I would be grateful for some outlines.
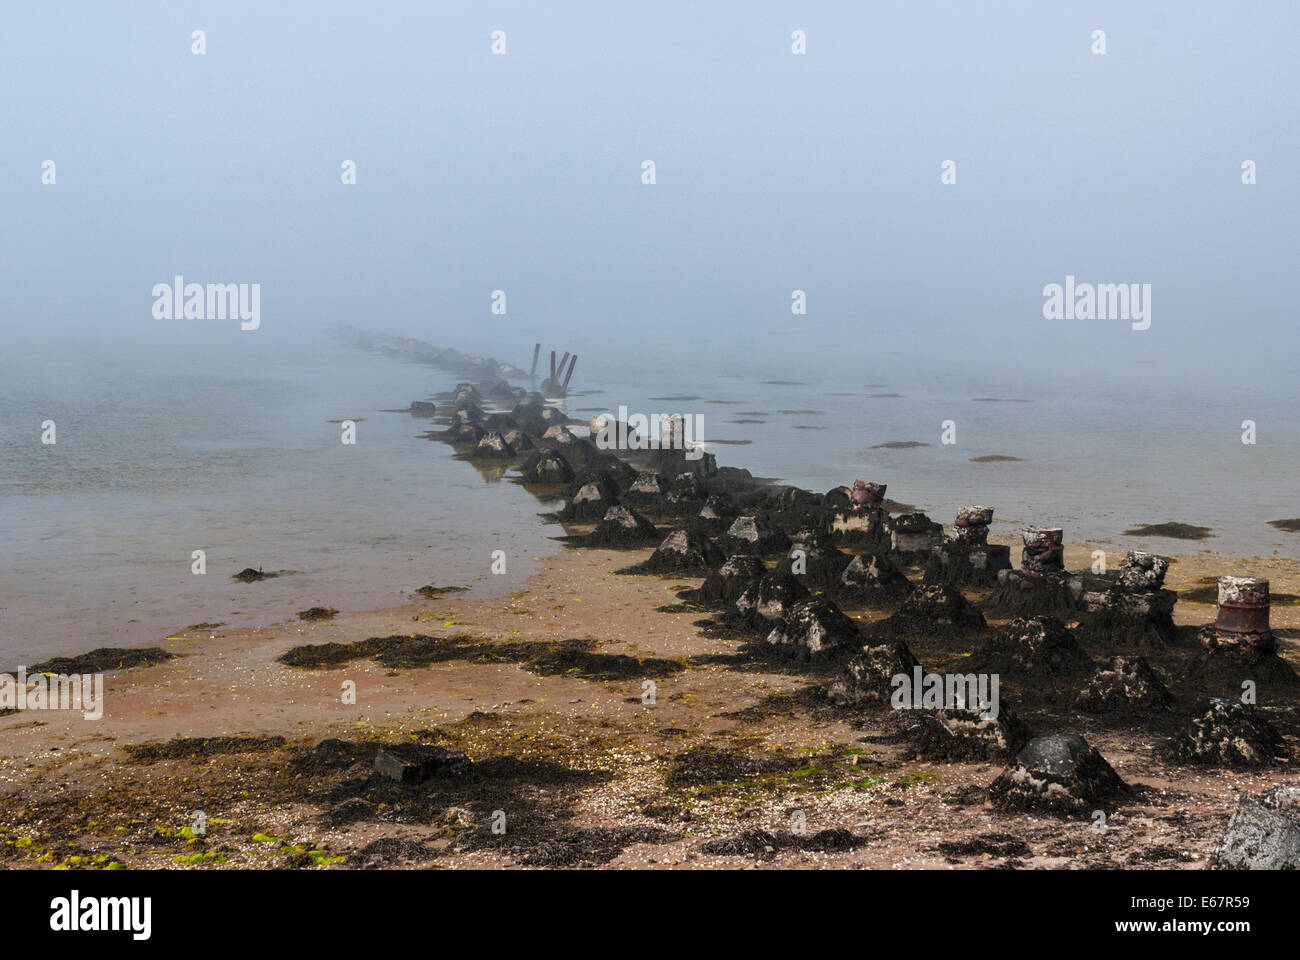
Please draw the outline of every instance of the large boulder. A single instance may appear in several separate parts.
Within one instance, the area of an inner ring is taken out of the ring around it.
[[[913,591],[914,587],[904,574],[885,553],[856,554],[844,569],[835,587],[836,595],[844,601],[868,606],[889,604],[905,598]]]
[[[1029,618],[1016,618],[995,632],[975,655],[973,665],[986,672],[1044,676],[1062,676],[1092,669],[1093,662],[1063,622],[1051,615]]]
[[[1163,745],[1159,753],[1168,761],[1188,764],[1236,767],[1261,767],[1274,765],[1286,756],[1285,743],[1276,729],[1250,705],[1237,700],[1222,698],[1211,698],[1206,712],[1191,719],[1186,727]]]
[[[694,530],[680,528],[671,531],[660,544],[651,557],[638,567],[638,572],[653,573],[696,572],[723,564],[725,559],[720,550],[705,536]]]
[[[680,475],[670,483],[665,502],[679,512],[692,512],[700,507],[707,499],[708,493],[701,479],[696,474],[686,473]]]
[[[921,512],[904,513],[894,518],[892,525],[892,550],[903,555],[920,555],[927,556],[932,548],[943,543],[943,527]]]
[[[592,475],[588,474],[584,478],[585,482],[575,491],[561,511],[561,517],[566,520],[589,521],[598,520],[603,517],[610,507],[619,505],[619,500],[612,485],[602,474]]]
[[[767,643],[780,649],[791,652],[800,659],[823,656],[835,650],[854,647],[862,642],[856,624],[831,601],[824,599],[811,599],[798,602],[793,605],[782,623],[773,629],[767,638]]]
[[[762,559],[756,555],[744,554],[736,554],[726,560],[718,571],[709,575],[694,596],[695,602],[712,605],[731,605],[735,603],[749,584],[764,577],[768,572]]]
[[[1009,766],[989,787],[989,796],[995,808],[1005,811],[1047,812],[1088,817],[1096,810],[1112,810],[1131,790],[1099,753],[1080,735],[1053,733],[1034,738],[1020,750],[1013,765]]]
[[[898,635],[918,633],[947,636],[962,636],[985,629],[987,625],[983,614],[966,599],[959,589],[950,584],[930,584],[921,586],[910,593],[894,614],[880,623],[881,630]]]
[[[412,742],[381,746],[375,754],[373,764],[374,772],[380,776],[404,785],[418,784],[430,778],[461,775],[469,771],[472,764],[462,751],[434,745],[422,744]]]
[[[492,431],[485,434],[483,438],[478,442],[474,452],[475,458],[498,459],[507,459],[515,456],[515,451],[500,432]]]
[[[660,534],[649,521],[628,507],[619,505],[609,508],[594,530],[585,540],[586,546],[599,547],[626,548],[639,547],[660,542]]]
[[[570,483],[575,477],[574,471],[564,456],[556,450],[545,450],[543,451],[533,451],[521,466],[522,481],[526,484],[556,485]]]
[[[774,621],[782,621],[787,617],[796,603],[808,597],[809,591],[798,580],[789,576],[766,575],[757,580],[751,581],[735,602],[735,611],[746,621],[756,628],[770,630]]]
[[[669,486],[659,474],[652,472],[641,472],[623,495],[623,501],[638,507],[659,507],[666,493]]]
[[[811,586],[828,589],[838,584],[841,575],[850,561],[849,557],[837,549],[827,536],[825,543],[818,538],[795,539],[777,566],[777,573],[788,573],[801,579]]]
[[[1208,869],[1300,870],[1300,785],[1278,783],[1258,794],[1246,793],[1239,798],[1236,810],[1209,860]]]
[[[1075,704],[1075,709],[1090,713],[1103,713],[1115,711],[1150,710],[1167,709],[1173,697],[1144,657],[1115,657],[1101,667],[1079,694]]]
[[[912,676],[919,663],[906,644],[900,641],[867,644],[846,663],[844,671],[827,687],[827,696],[837,706],[888,705],[894,690],[893,677],[900,675]]]
[[[727,530],[719,539],[719,544],[729,555],[735,553],[749,553],[759,555],[769,554],[784,550],[790,546],[790,541],[787,535],[773,525],[763,517],[755,514],[748,514],[737,517]]]
[[[697,515],[696,522],[701,529],[712,535],[722,534],[730,526],[737,514],[737,509],[730,495],[725,493],[708,497]]]
[[[1007,762],[1014,758],[1033,736],[1031,729],[1017,715],[1006,701],[999,701],[996,711],[971,708],[908,711],[907,718],[912,724],[910,735],[912,758],[934,762],[972,762],[995,761]]]

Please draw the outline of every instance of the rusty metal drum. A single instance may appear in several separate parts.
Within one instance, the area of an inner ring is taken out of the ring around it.
[[[1268,579],[1225,576],[1218,580],[1218,611],[1215,626],[1217,633],[1233,636],[1256,635],[1269,633],[1270,584]]]

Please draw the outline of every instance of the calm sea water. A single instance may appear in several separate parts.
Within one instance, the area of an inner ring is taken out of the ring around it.
[[[351,611],[395,605],[426,584],[469,586],[476,596],[515,590],[559,544],[549,538],[562,532],[536,516],[545,508],[525,490],[452,458],[451,447],[417,438],[429,423],[385,411],[449,387],[453,379],[426,368],[323,346],[288,352],[122,350],[109,361],[94,349],[6,354],[0,369],[0,666],[101,646],[152,643],[193,623],[253,625],[293,619],[297,611],[316,604]],[[973,378],[960,373],[863,375],[791,363],[719,375],[716,365],[688,356],[646,371],[592,360],[579,371],[567,412],[585,419],[623,404],[633,413],[702,413],[705,440],[721,462],[819,491],[860,478],[889,483],[889,495],[950,523],[957,506],[974,502],[996,507],[995,532],[1010,533],[1027,523],[1063,525],[1068,539],[1105,548],[1295,556],[1300,538],[1268,527],[1265,521],[1300,515],[1295,482],[1300,424],[1295,403],[1255,395],[1145,387],[1138,375],[1121,391]],[[1198,544],[1123,536],[1129,526],[1167,519],[1210,526],[1215,536]],[[292,573],[251,585],[230,575],[247,566]],[[359,418],[357,445],[342,445],[337,419]],[[1259,423],[1260,443],[1242,445],[1239,422],[1249,416]],[[507,575],[490,574],[491,553],[506,550]],[[191,574],[191,552],[206,550],[207,575]],[[57,444],[40,444],[40,424],[56,421]],[[955,422],[956,444],[941,443],[942,423]],[[973,464],[971,457],[1018,456],[1020,461]],[[895,441],[929,444],[909,449],[871,449]]]

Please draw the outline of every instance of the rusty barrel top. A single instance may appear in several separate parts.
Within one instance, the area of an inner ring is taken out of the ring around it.
[[[1060,549],[1063,544],[1063,528],[1051,528],[1027,527],[1022,530],[1022,539],[1024,546],[1038,550],[1049,550],[1055,548]]]
[[[1218,580],[1218,610],[1215,627],[1218,632],[1230,634],[1261,634],[1269,632],[1270,589],[1268,579],[1225,576]]]
[[[853,502],[861,504],[877,504],[883,501],[888,484],[872,483],[856,480],[853,486],[852,495]]]

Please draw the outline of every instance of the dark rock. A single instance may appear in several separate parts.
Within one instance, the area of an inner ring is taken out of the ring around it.
[[[735,610],[752,626],[767,631],[774,625],[771,621],[784,620],[796,603],[808,597],[809,591],[797,580],[789,576],[779,576],[772,574],[750,582],[735,603]]]
[[[623,548],[640,547],[659,542],[660,534],[652,524],[642,516],[626,506],[614,506],[609,508],[592,533],[585,539],[587,546]]]
[[[679,476],[673,480],[669,487],[666,499],[667,503],[679,511],[693,510],[700,506],[706,499],[708,495],[705,486],[697,475],[688,473]]]
[[[774,526],[763,517],[751,514],[739,516],[719,539],[719,545],[729,554],[742,552],[760,555],[773,553],[787,549],[791,545],[788,536]]]
[[[1034,738],[1019,753],[1014,764],[1006,769],[989,788],[990,798],[995,808],[1005,811],[1050,812],[1067,815],[1090,816],[1094,810],[1111,810],[1132,791],[1100,754],[1079,735],[1053,733]]]
[[[409,408],[409,412],[414,416],[427,417],[431,417],[435,415],[436,409],[435,403],[428,401],[412,401]]]
[[[1256,712],[1253,707],[1238,700],[1211,698],[1206,712],[1190,720],[1186,728],[1163,745],[1159,753],[1167,760],[1181,763],[1238,767],[1260,767],[1274,765],[1287,753],[1282,737],[1270,723]]]
[[[854,556],[843,571],[835,588],[837,595],[844,601],[870,606],[891,603],[907,597],[915,589],[905,575],[885,553],[872,554],[859,554]]]
[[[918,587],[910,593],[895,613],[878,625],[881,630],[897,635],[920,633],[931,635],[958,636],[986,629],[985,617],[964,596],[955,586],[948,584],[932,584]]]
[[[479,442],[475,449],[474,456],[480,458],[509,458],[514,456],[515,452],[507,442],[501,433],[495,432],[488,432]]]
[[[664,479],[654,472],[642,472],[637,475],[636,479],[623,495],[622,499],[627,503],[638,507],[651,506],[657,507],[663,499],[668,487]]]
[[[560,514],[563,519],[583,521],[598,520],[603,517],[610,507],[619,505],[619,500],[612,485],[600,474],[593,476],[589,474],[585,476],[586,482],[573,493]]]
[[[1116,657],[1101,667],[1076,699],[1075,708],[1088,713],[1101,713],[1122,710],[1164,710],[1172,703],[1172,696],[1143,656],[1133,657]]]
[[[516,454],[534,450],[535,445],[529,436],[519,427],[514,427],[504,432],[503,436],[505,441]]]
[[[767,638],[767,643],[776,647],[787,649],[801,659],[822,656],[836,650],[855,648],[862,643],[856,624],[831,601],[824,599],[810,599],[797,602],[792,606],[781,624],[774,628]]]
[[[1279,783],[1258,794],[1244,793],[1239,799],[1236,809],[1206,868],[1217,870],[1300,870],[1300,785]]]
[[[571,482],[575,475],[571,466],[562,454],[555,450],[533,451],[521,466],[522,481],[526,484],[556,485]]]
[[[250,567],[242,570],[231,578],[247,582],[254,582],[266,579],[268,575],[260,570],[256,570]]]
[[[316,621],[329,620],[338,614],[338,609],[315,606],[298,612],[298,616],[300,620],[309,621]]]
[[[796,540],[777,566],[777,572],[793,575],[803,580],[809,585],[829,590],[839,583],[841,576],[851,559],[832,545],[827,549],[817,545],[817,541]]]
[[[993,673],[1063,676],[1092,669],[1093,662],[1064,623],[1055,617],[1041,616],[1032,618],[1016,618],[995,632],[975,655],[971,665],[977,669]]]
[[[908,555],[928,555],[931,549],[943,543],[943,527],[922,512],[903,513],[892,520],[892,549],[899,554]]]
[[[762,559],[754,555],[744,554],[736,554],[729,558],[716,573],[710,574],[693,597],[695,602],[712,605],[730,605],[735,603],[749,584],[767,575],[767,570]]]
[[[414,743],[401,743],[380,748],[375,754],[374,769],[378,775],[405,785],[418,784],[431,777],[455,776],[468,772],[471,765],[465,754],[461,751],[434,745]]]
[[[452,425],[445,434],[446,438],[456,442],[477,444],[487,433],[479,424],[467,422]]]
[[[888,705],[894,689],[892,679],[899,674],[912,676],[919,663],[905,643],[898,641],[883,643],[867,644],[846,664],[844,672],[829,685],[827,692],[830,700],[838,706]]]
[[[693,572],[723,564],[725,559],[721,552],[708,538],[696,531],[687,529],[675,529],[668,534],[650,558],[637,568],[637,572],[650,573]]]
[[[914,710],[909,712],[914,725],[911,734],[911,758],[933,762],[952,762],[1011,761],[1034,735],[1025,722],[1018,717],[1007,702],[1000,701],[995,712],[970,709]]]

